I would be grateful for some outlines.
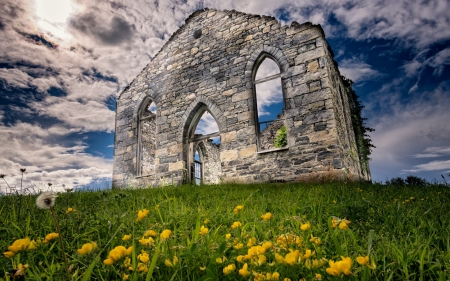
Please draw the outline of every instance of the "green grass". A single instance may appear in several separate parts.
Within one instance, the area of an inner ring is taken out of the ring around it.
[[[62,193],[56,200],[55,211],[59,221],[69,264],[72,280],[121,280],[126,273],[130,280],[263,280],[261,274],[279,272],[281,281],[285,278],[313,280],[320,274],[324,280],[450,280],[450,188],[436,185],[421,187],[398,187],[375,184],[351,183],[326,183],[322,184],[234,184],[207,186],[186,186],[158,188]],[[0,196],[0,248],[4,253],[15,240],[27,237],[36,240],[56,231],[50,210],[39,210],[35,205],[36,196],[23,196]],[[26,272],[27,280],[67,280],[59,243],[57,239],[47,244],[43,244],[35,251],[23,251],[12,258],[0,257],[0,280],[9,280],[20,263],[30,265]],[[245,264],[237,261],[238,255],[248,255],[248,239],[256,237],[256,246],[268,241],[273,243],[265,252],[266,261],[261,266],[253,263],[259,256],[246,260],[250,274],[246,279],[237,272]],[[118,245],[134,246],[130,259],[132,271],[123,266],[124,258],[109,266],[103,263],[112,249]],[[325,271],[330,267],[328,260],[339,261],[342,256],[352,258],[351,275],[332,276]],[[157,232],[153,246],[144,246],[138,242],[149,228]],[[290,250],[301,253],[292,265],[276,261],[276,254],[286,257]],[[144,249],[151,257],[144,265],[149,272],[137,272],[138,256]],[[88,255],[79,255],[76,250],[92,240],[98,244],[98,248]],[[347,230],[331,227],[333,217],[351,221]],[[370,256],[369,264],[375,262],[376,270],[356,263],[357,256]],[[171,237],[163,242],[158,236],[165,228],[172,231]],[[142,221],[137,221],[137,212],[142,209],[151,210]],[[237,269],[225,276],[223,268],[233,263]],[[165,259],[173,261],[174,256],[180,260],[173,268],[165,265]],[[274,217],[266,222],[260,216],[269,211]],[[311,226],[310,230],[300,231],[300,225],[309,222]],[[199,235],[202,225],[210,229],[207,235]],[[320,246],[310,241],[311,235],[321,239]],[[239,204],[245,208],[237,215],[232,211]],[[319,267],[307,266],[315,260],[324,262]],[[240,228],[230,229],[235,220],[243,223]],[[303,256],[309,248],[315,254],[308,259]],[[131,234],[133,238],[127,241],[120,239],[126,234]],[[75,208],[78,212],[66,214],[67,207]],[[286,245],[281,241],[290,237],[295,239]],[[215,260],[220,257],[226,260],[220,264]],[[240,243],[244,244],[242,249],[233,248]],[[225,234],[232,234],[230,239],[225,238]]]

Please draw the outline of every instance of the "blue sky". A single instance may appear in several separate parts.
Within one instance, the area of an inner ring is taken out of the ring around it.
[[[0,171],[11,186],[20,186],[20,168],[26,168],[24,187],[44,188],[49,181],[54,184],[55,189],[71,188],[84,185],[101,186],[111,179],[113,152],[115,100],[120,93],[145,66],[190,14],[202,7],[242,11],[248,13],[274,16],[284,24],[309,21],[321,25],[333,50],[341,72],[355,82],[354,86],[365,108],[362,115],[367,118],[367,125],[376,129],[371,135],[375,147],[370,165],[373,179],[379,181],[398,176],[405,177],[411,174],[431,180],[450,174],[450,18],[450,4],[447,0],[419,1],[358,0],[252,1],[233,0],[229,1],[149,1],[31,0],[0,0],[2,9],[0,16],[0,32],[2,37],[0,51]],[[0,181],[0,190],[6,187]]]

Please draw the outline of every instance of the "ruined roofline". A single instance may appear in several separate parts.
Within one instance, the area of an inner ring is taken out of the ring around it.
[[[279,22],[276,18],[272,16],[262,15],[253,14],[240,12],[235,10],[222,10],[211,8],[204,7],[206,8],[200,9],[195,11],[185,19],[185,23],[178,28],[171,36],[168,40],[161,48],[153,57],[151,61],[155,58],[162,52],[163,52],[168,45],[174,40],[176,36],[183,31],[186,27],[190,23],[197,17],[205,12],[209,12],[213,11],[220,12],[224,12],[230,14],[234,13],[235,14],[252,16],[256,18],[263,18],[269,20],[275,20],[277,24]],[[282,25],[281,28],[286,26],[289,30],[291,28],[304,30],[315,27],[319,28],[323,36],[325,37],[324,32],[320,24],[312,24],[311,22],[307,22],[300,24],[296,21],[292,21],[291,25]],[[151,62],[144,68],[145,70]]]
[[[272,16],[253,14],[240,12],[235,10],[222,10],[211,8],[204,7],[206,8],[200,9],[195,11],[186,18],[184,24],[179,27],[171,36],[156,54],[152,57],[150,61],[141,71],[131,82],[128,86],[124,88],[117,98],[117,100],[120,100],[121,95],[131,86],[141,73],[147,69],[155,58],[162,52],[163,52],[171,42],[175,40],[177,35],[184,31],[187,26],[196,18],[202,14],[206,12],[213,12],[211,11],[219,12],[223,12],[229,14],[245,15],[252,16],[255,18],[263,18],[269,20],[274,20],[278,23],[280,23],[276,18]],[[325,39],[324,32],[320,24],[313,24],[310,22],[305,22],[301,24],[293,20],[290,25],[282,25],[281,28],[286,27],[289,29],[296,29],[305,30],[311,28],[318,28]],[[334,58],[332,51],[332,58]]]

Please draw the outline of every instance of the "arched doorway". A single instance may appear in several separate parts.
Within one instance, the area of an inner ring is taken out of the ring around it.
[[[191,182],[198,185],[203,183],[206,184],[212,184],[219,183],[221,178],[220,145],[220,133],[216,121],[205,106],[201,106],[192,120],[192,123],[187,137],[188,145],[187,157],[188,161],[188,172]]]

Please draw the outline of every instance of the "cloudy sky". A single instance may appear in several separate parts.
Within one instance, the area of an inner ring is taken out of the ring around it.
[[[356,90],[366,108],[363,113],[368,125],[376,129],[371,135],[375,147],[370,165],[374,181],[383,181],[387,178],[412,174],[432,181],[450,173],[450,3],[446,0],[415,1],[411,0],[339,0],[279,0],[225,1],[221,0],[189,1],[168,0],[160,1],[138,0],[129,1],[83,0],[0,0],[0,171],[11,186],[20,186],[20,168],[26,168],[23,187],[44,187],[49,181],[57,188],[85,185],[99,187],[111,178],[113,153],[115,101],[119,94],[145,66],[191,13],[200,8],[207,7],[240,11],[248,13],[270,15],[288,25],[293,21],[321,24],[332,47],[341,72],[354,81]],[[0,180],[0,188],[4,189],[7,185]]]

